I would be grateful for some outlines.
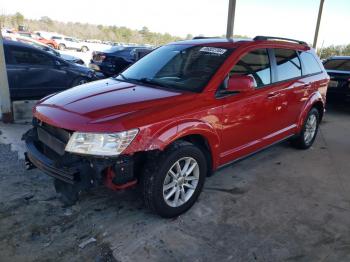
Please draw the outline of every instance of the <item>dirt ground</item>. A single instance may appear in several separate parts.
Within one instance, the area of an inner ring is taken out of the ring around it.
[[[11,151],[9,145],[0,144],[0,261],[186,261],[350,261],[350,109],[338,108],[329,110],[315,144],[310,150],[302,151],[291,148],[287,142],[271,148],[219,171],[207,179],[204,190],[199,200],[189,212],[175,219],[162,219],[154,215],[144,208],[136,190],[112,192],[102,187],[82,196],[78,204],[70,208],[63,208],[56,197],[52,184],[52,179],[37,170],[25,171],[23,160],[18,160],[17,153]],[[82,248],[78,245],[92,237],[97,240]]]

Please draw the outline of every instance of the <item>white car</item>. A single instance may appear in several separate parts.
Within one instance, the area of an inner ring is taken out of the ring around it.
[[[72,37],[62,36],[52,36],[51,39],[55,40],[58,44],[58,49],[60,50],[64,50],[69,49],[85,52],[89,51],[88,45],[86,43],[82,42],[77,39]]]

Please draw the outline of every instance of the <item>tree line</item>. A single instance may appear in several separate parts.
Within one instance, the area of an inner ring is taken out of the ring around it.
[[[163,33],[151,32],[145,25],[141,30],[136,30],[125,27],[111,26],[74,22],[62,22],[53,20],[46,16],[42,17],[39,19],[28,19],[18,12],[12,15],[0,15],[0,25],[3,27],[16,29],[20,26],[24,26],[28,31],[43,31],[56,32],[63,35],[72,36],[81,39],[96,39],[104,41],[108,41],[126,43],[131,43],[146,44],[159,45],[175,41],[182,40],[183,38],[171,35],[168,33]],[[189,39],[193,36],[189,34],[185,37]]]
[[[42,17],[39,19],[28,19],[18,12],[12,15],[0,15],[0,26],[3,27],[16,29],[20,26],[25,26],[28,31],[46,31],[55,32],[66,35],[75,37],[81,39],[98,39],[104,41],[109,41],[125,43],[150,44],[155,45],[160,45],[175,41],[186,39],[192,39],[193,37],[190,33],[184,38],[171,35],[168,33],[163,33],[151,32],[145,25],[141,30],[136,30],[121,26],[122,27],[114,26],[98,25],[86,23],[72,22],[62,22],[53,20],[46,16]],[[317,52],[321,59],[327,58],[331,56],[338,55],[350,56],[350,44],[346,45],[333,45],[326,47],[319,48]],[[245,36],[234,35],[238,37],[244,38]]]

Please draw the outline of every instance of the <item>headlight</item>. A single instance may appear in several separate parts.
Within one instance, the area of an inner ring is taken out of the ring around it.
[[[132,130],[116,133],[90,133],[74,132],[65,148],[66,151],[74,153],[104,156],[116,156],[122,153],[129,145],[133,140],[138,133],[138,129],[132,129]]]

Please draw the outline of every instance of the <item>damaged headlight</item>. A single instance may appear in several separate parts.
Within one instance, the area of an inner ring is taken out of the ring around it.
[[[138,129],[132,129],[132,130],[116,133],[92,133],[74,132],[65,148],[66,151],[74,153],[104,156],[116,156],[122,153],[129,145],[133,140],[138,133]]]

